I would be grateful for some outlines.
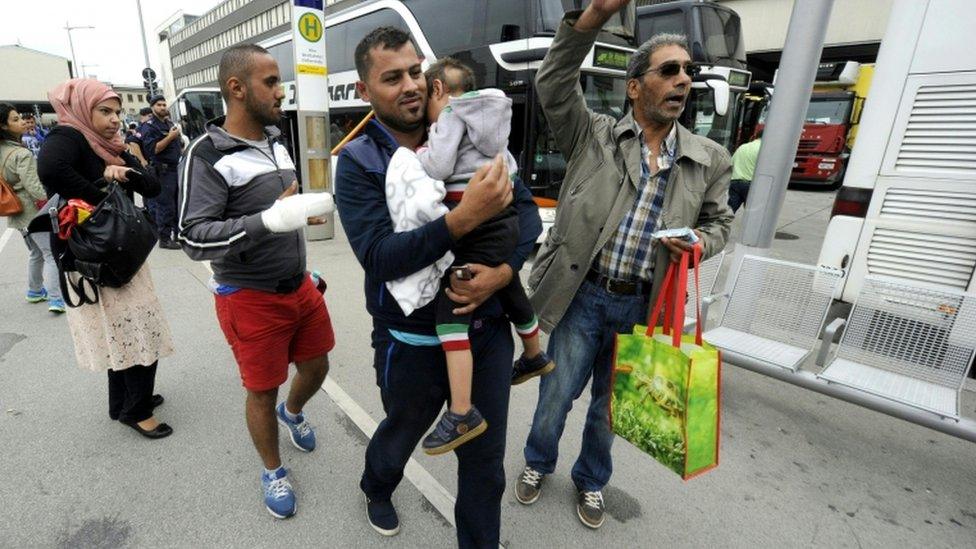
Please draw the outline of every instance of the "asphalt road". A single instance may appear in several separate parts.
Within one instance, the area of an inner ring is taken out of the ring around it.
[[[177,430],[168,440],[148,441],[107,418],[105,376],[77,369],[65,320],[23,300],[25,248],[15,233],[0,251],[0,468],[7,473],[0,489],[0,547],[269,547],[274,546],[451,547],[455,537],[440,494],[455,492],[456,462],[451,456],[429,457],[417,451],[414,481],[405,480],[394,497],[403,525],[399,537],[383,539],[366,525],[358,484],[366,435],[361,428],[383,417],[370,360],[369,319],[363,307],[362,272],[339,229],[335,240],[309,244],[309,267],[323,271],[329,283],[327,298],[338,338],[329,378],[347,399],[323,392],[311,402],[307,412],[319,435],[320,449],[302,455],[282,440],[283,456],[299,495],[299,514],[288,521],[274,521],[261,506],[258,461],[243,424],[243,396],[233,359],[214,318],[212,299],[203,285],[210,273],[177,251],[157,250],[150,260],[156,287],[177,341],[177,354],[160,365],[156,388],[168,398],[157,414]],[[605,493],[610,518],[599,532],[586,529],[576,519],[569,471],[579,449],[587,392],[569,415],[556,474],[547,479],[541,500],[529,508],[516,503],[510,486],[523,465],[522,450],[536,401],[537,381],[513,389],[506,461],[509,488],[504,495],[502,537],[505,547],[647,546],[798,547],[965,547],[976,541],[976,452],[971,444],[727,365],[723,373],[722,464],[705,476],[685,482],[620,439],[614,444],[614,476]],[[815,263],[833,198],[830,192],[789,191],[771,256]],[[973,417],[974,394],[965,393],[965,414]]]

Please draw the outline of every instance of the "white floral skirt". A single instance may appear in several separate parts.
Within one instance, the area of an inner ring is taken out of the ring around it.
[[[73,339],[77,363],[80,368],[95,371],[120,370],[137,365],[148,365],[174,353],[171,333],[155,291],[148,267],[144,264],[130,282],[122,288],[99,287],[99,301],[95,305],[87,304],[77,308],[67,308],[67,319]]]

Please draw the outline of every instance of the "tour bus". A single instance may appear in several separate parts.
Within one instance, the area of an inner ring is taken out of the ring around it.
[[[478,86],[500,88],[513,100],[513,116],[509,148],[519,164],[518,174],[537,198],[544,224],[542,240],[555,217],[555,203],[565,172],[566,162],[557,149],[553,135],[535,95],[534,78],[566,10],[582,7],[586,0],[470,0],[452,3],[447,10],[442,0],[342,0],[326,7],[325,31],[330,106],[331,144],[336,144],[370,112],[369,104],[358,97],[354,86],[358,79],[354,63],[354,50],[360,39],[373,29],[382,26],[393,26],[409,32],[426,67],[441,56],[453,56],[473,68]],[[633,7],[609,20],[582,66],[581,86],[590,109],[620,118],[624,113],[626,103],[625,84],[626,65],[633,48]],[[278,61],[285,87],[283,139],[292,144],[297,133],[296,119],[288,113],[295,110],[294,91],[294,66],[290,32],[261,42]],[[187,105],[201,98],[197,90],[184,90],[195,95],[187,96]],[[216,99],[208,100],[213,107],[219,102],[219,92]],[[290,147],[296,158],[301,153]]]
[[[976,56],[950,53],[967,51],[976,14],[976,3],[951,0],[900,0],[894,3],[876,63],[872,99],[865,104],[856,147],[852,153],[843,184],[836,197],[818,262],[848,271],[837,299],[852,303],[867,274],[897,277],[917,286],[975,291],[974,272],[976,265]]]

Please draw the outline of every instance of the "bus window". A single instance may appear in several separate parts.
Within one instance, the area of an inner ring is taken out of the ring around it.
[[[741,27],[738,15],[734,12],[703,5],[698,8],[702,20],[703,42],[706,56],[710,62],[745,60],[744,44],[741,38]]]
[[[290,40],[267,48],[270,55],[274,58],[278,65],[281,79],[282,82],[289,82],[295,80],[295,75],[293,53],[292,43]]]
[[[181,123],[184,134],[191,139],[204,133],[207,122],[224,114],[222,101],[218,92],[191,92],[183,95],[181,99],[185,103],[186,115],[181,117]]]
[[[531,167],[528,172],[528,185],[536,196],[551,198],[557,198],[562,180],[565,178],[566,162],[556,144],[553,132],[540,107],[536,105],[534,148]],[[618,120],[625,114],[626,84],[624,78],[589,74],[582,74],[580,81],[587,107],[596,113],[609,115]]]
[[[638,17],[637,22],[637,35],[639,40],[645,41],[656,34],[663,33],[672,33],[684,35],[686,33],[685,16],[684,12],[678,10],[654,13],[653,17]]]
[[[626,82],[621,78],[607,76],[589,75],[581,75],[581,85],[587,106],[596,113],[607,114],[619,119],[624,115],[626,98]]]
[[[445,4],[443,0],[409,0],[404,2],[413,14],[422,28],[437,30],[425,32],[425,36],[434,52],[439,57],[459,51],[469,50],[484,43],[485,39],[482,35],[486,13],[485,0],[470,0],[452,3],[449,9],[450,24],[444,24],[445,14]],[[517,4],[521,3],[507,0],[496,4]]]
[[[334,148],[361,121],[370,111],[368,108],[353,110],[345,110],[340,113],[334,112],[330,113],[330,147]]]
[[[728,150],[733,150],[734,146],[733,142],[736,136],[736,113],[738,109],[735,105],[730,105],[726,116],[720,116],[715,112],[714,103],[714,96],[711,90],[703,89],[692,89],[685,112],[694,112],[694,121],[681,120],[685,126],[695,134],[704,136],[718,143]]]
[[[401,16],[392,9],[385,8],[327,28],[326,35],[326,53],[329,72],[333,74],[356,69],[354,55],[356,46],[367,34],[378,27],[391,26],[409,32],[407,25]]]

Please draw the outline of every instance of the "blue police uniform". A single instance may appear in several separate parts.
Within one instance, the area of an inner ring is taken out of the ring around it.
[[[142,134],[143,154],[152,166],[160,183],[162,190],[159,196],[154,199],[155,216],[161,242],[173,241],[176,234],[176,207],[178,188],[178,175],[177,168],[180,158],[182,146],[181,139],[177,138],[172,140],[161,152],[156,152],[156,145],[165,138],[174,124],[168,120],[161,120],[154,115],[138,130]]]
[[[148,163],[150,158],[147,154],[144,138],[148,122],[145,122],[138,125],[136,129],[133,133],[126,136],[124,141],[126,144],[133,143],[137,144],[143,157]],[[155,199],[149,198],[144,198],[144,203],[152,219],[156,220],[155,209]]]

